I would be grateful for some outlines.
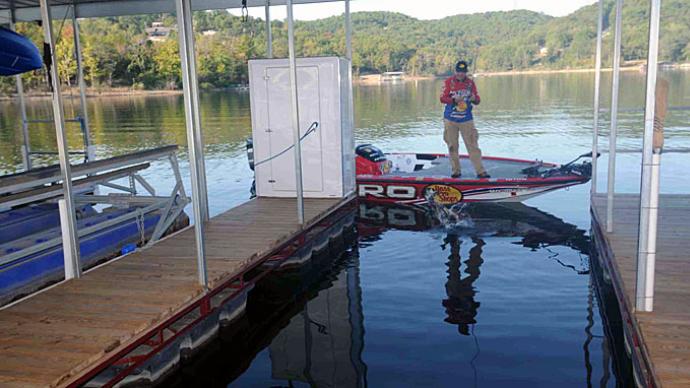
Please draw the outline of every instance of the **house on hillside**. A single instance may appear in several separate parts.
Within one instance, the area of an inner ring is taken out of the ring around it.
[[[147,35],[147,40],[157,42],[164,41],[169,37],[171,32],[176,30],[176,26],[170,27],[164,26],[163,22],[153,22],[150,27],[146,28],[145,31]]]

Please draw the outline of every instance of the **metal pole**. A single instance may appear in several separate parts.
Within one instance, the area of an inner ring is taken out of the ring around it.
[[[79,240],[77,234],[77,227],[74,206],[74,199],[73,195],[71,169],[65,130],[65,123],[63,113],[63,107],[55,49],[55,44],[52,29],[52,20],[48,0],[40,0],[40,8],[45,41],[50,45],[51,64],[48,70],[51,74],[53,118],[56,129],[57,147],[62,179],[64,203],[64,211],[60,213],[60,219],[63,243],[63,252],[66,261],[71,263],[73,271],[72,278],[79,278],[81,274]]]
[[[653,308],[657,229],[659,185],[659,165],[661,148],[655,149],[653,145],[655,109],[655,99],[657,75],[658,44],[661,0],[651,0],[648,50],[647,73],[646,94],[641,187],[640,211],[637,262],[636,303],[636,310],[651,312]]]
[[[351,19],[350,4],[350,0],[345,0],[345,24],[346,46],[346,57],[352,62],[352,34]]]
[[[265,11],[266,26],[267,40],[267,58],[273,58],[272,35],[272,31],[270,13],[270,0],[266,0]]]
[[[595,68],[594,101],[593,133],[592,156],[591,194],[596,194],[597,190],[597,173],[598,155],[599,119],[600,89],[601,67],[602,32],[603,28],[603,0],[599,0],[599,14],[597,26],[597,38],[596,45]]]
[[[23,84],[21,74],[15,75],[15,80],[19,105],[21,118],[22,132],[23,144],[21,150],[24,169],[26,172],[32,168],[30,153],[30,148],[27,117]],[[15,19],[14,7],[11,7],[11,13],[10,28],[12,31],[16,31],[15,24],[16,20]]]
[[[348,91],[348,121],[351,127],[346,130],[354,131],[354,104],[352,78],[353,80],[352,72],[353,74],[352,57],[353,53],[352,48],[352,30],[350,6],[350,0],[345,0],[345,20],[346,42],[346,55],[349,62],[348,65],[349,66],[348,73],[349,78]],[[354,152],[354,144],[351,144],[352,149],[346,150],[346,152]],[[354,139],[354,136],[350,136],[351,139]]]
[[[289,59],[291,95],[292,120],[294,136],[294,152],[296,179],[297,210],[298,222],[300,225],[304,225],[303,183],[302,176],[300,131],[299,124],[299,105],[297,83],[297,72],[296,57],[294,43],[294,31],[293,8],[293,4],[292,0],[287,0],[288,37]]]
[[[95,149],[92,144],[91,139],[87,108],[86,93],[86,86],[84,78],[83,65],[83,61],[81,49],[79,24],[77,20],[77,7],[73,5],[72,20],[74,35],[75,54],[77,65],[78,80],[80,96],[80,113],[83,126],[84,143],[87,161],[91,161],[95,160]]]
[[[622,24],[622,12],[623,0],[617,0],[616,5],[615,33],[614,44],[613,73],[611,107],[611,116],[609,142],[609,159],[608,170],[607,193],[607,222],[606,224],[607,232],[613,232],[613,208],[615,188],[615,175],[617,123],[619,88],[621,46]]]
[[[188,87],[191,97],[193,120],[193,133],[196,140],[192,143],[195,147],[195,157],[199,183],[199,201],[201,205],[201,219],[205,221],[209,221],[209,214],[206,173],[205,168],[204,143],[201,125],[200,110],[200,103],[198,82],[196,66],[196,58],[195,43],[193,27],[193,14],[191,8],[191,0],[182,2],[189,9],[185,11],[186,23],[184,37],[186,41],[184,45],[187,57],[186,64],[188,75]],[[180,53],[182,53],[182,44],[180,47]],[[183,88],[184,86],[184,76],[183,78]]]
[[[192,202],[195,219],[195,232],[197,252],[198,282],[206,289],[208,285],[205,249],[205,241],[204,232],[207,213],[205,209],[204,197],[206,193],[205,181],[202,177],[204,160],[203,155],[203,143],[199,119],[198,86],[196,82],[194,42],[192,20],[191,0],[175,0],[177,17],[179,43],[182,75],[187,137],[192,191]]]
[[[24,168],[27,172],[32,169],[30,139],[28,129],[28,120],[27,116],[24,92],[23,83],[21,75],[16,75],[15,78],[21,116],[22,134],[23,144],[21,149]]]

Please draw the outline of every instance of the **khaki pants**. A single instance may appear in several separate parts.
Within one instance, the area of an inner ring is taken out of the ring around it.
[[[444,119],[444,140],[448,146],[450,160],[453,174],[458,174],[461,172],[459,156],[459,136],[461,134],[471,161],[477,174],[482,174],[486,172],[481,161],[482,154],[478,144],[478,133],[472,120],[460,123],[447,120]]]

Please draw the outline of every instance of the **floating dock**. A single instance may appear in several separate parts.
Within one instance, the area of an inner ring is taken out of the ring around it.
[[[258,198],[210,219],[205,229],[209,286],[206,291],[198,284],[194,226],[169,236],[150,246],[85,272],[80,279],[63,282],[4,308],[0,314],[0,386],[112,386],[120,382],[150,382],[159,379],[177,363],[184,351],[192,351],[212,337],[221,321],[231,321],[242,313],[247,293],[256,281],[291,258],[308,254],[344,228],[343,224],[355,222],[352,196],[344,199],[304,199],[305,223],[302,228],[296,221],[296,200],[292,198]]]
[[[687,249],[690,238],[690,195],[661,195],[659,199],[659,214],[654,305],[653,312],[635,312],[636,262],[640,199],[637,194],[616,194],[614,198],[614,233],[606,233],[606,196],[601,194],[592,196],[593,235],[599,259],[608,272],[616,293],[624,324],[626,344],[631,353],[638,385],[646,387],[690,387],[690,282],[690,254]]]

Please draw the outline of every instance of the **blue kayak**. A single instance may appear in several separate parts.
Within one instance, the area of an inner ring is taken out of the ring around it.
[[[0,75],[5,76],[18,74],[42,68],[42,59],[39,50],[30,39],[11,30],[0,27]]]

